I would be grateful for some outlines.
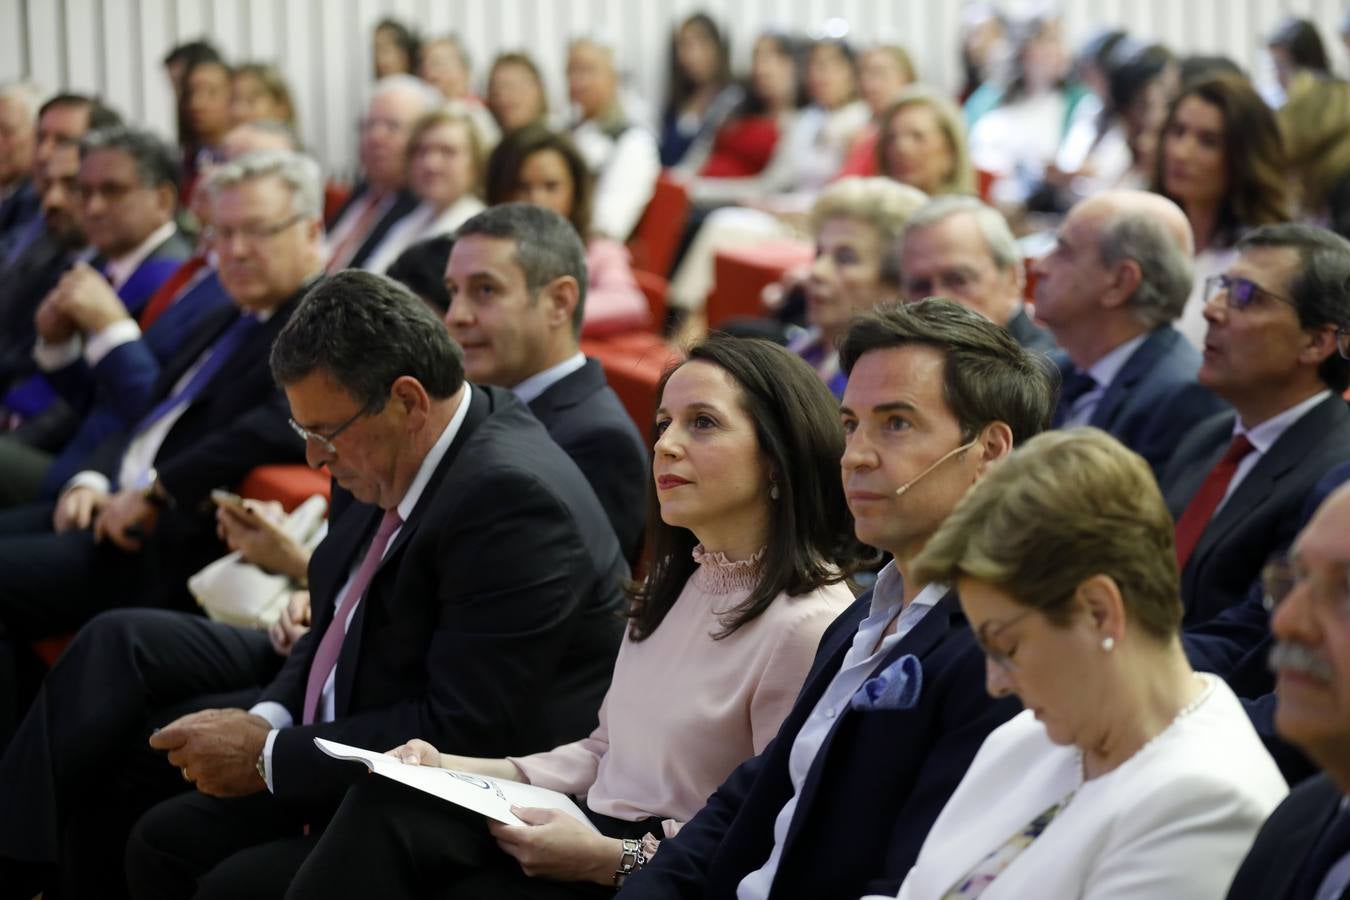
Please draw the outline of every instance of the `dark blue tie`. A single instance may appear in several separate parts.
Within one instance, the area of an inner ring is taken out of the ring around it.
[[[1074,405],[1079,399],[1098,387],[1097,382],[1092,376],[1074,367],[1065,377],[1061,389],[1059,401],[1052,420],[1052,427],[1058,428],[1062,426],[1072,413]]]
[[[140,434],[171,410],[183,405],[190,404],[221,369],[237,349],[261,324],[255,316],[248,314],[241,314],[206,351],[209,355],[189,381],[179,390],[172,393],[153,408],[138,424],[133,433]]]

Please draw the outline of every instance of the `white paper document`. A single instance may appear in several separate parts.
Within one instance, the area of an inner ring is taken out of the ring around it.
[[[392,756],[315,737],[314,742],[321,751],[337,759],[363,763],[373,774],[386,777],[509,825],[526,824],[510,811],[511,806],[553,809],[561,810],[583,823],[592,831],[599,832],[568,795],[541,787],[464,772],[433,767],[406,764]]]

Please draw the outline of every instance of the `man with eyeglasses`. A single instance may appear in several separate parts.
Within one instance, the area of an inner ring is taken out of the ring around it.
[[[1035,263],[1037,317],[1049,327],[1062,350],[1053,355],[1062,375],[1062,389],[1053,421],[1055,427],[1090,425],[1106,431],[1146,459],[1157,474],[1167,462],[1181,437],[1198,422],[1225,409],[1225,403],[1194,380],[1201,357],[1173,326],[1192,288],[1192,236],[1187,219],[1175,202],[1145,191],[1108,191],[1075,204],[1059,228],[1054,248]]]
[[[903,235],[900,256],[903,298],[914,301],[930,296],[949,297],[1007,330],[1024,348],[1042,353],[1055,349],[1055,341],[1047,331],[1033,323],[1024,306],[1025,272],[1022,254],[1002,214],[975,198],[950,195],[934,198],[919,209],[909,221]]]
[[[392,75],[377,82],[366,111],[359,124],[360,134],[358,151],[362,175],[350,198],[328,224],[326,271],[332,273],[348,267],[363,268],[396,223],[415,209],[419,201],[406,189],[407,169],[407,146],[413,125],[420,116],[439,105],[438,95],[434,88],[409,75]]]
[[[1231,885],[1227,900],[1303,900],[1307,898],[1342,898],[1350,885],[1350,726],[1350,487],[1340,487],[1325,500],[1294,544],[1286,561],[1278,562],[1267,572],[1266,585],[1272,610],[1271,626],[1276,641],[1269,663],[1275,674],[1274,722],[1277,733],[1300,748],[1323,772],[1297,786],[1267,820]]]
[[[1350,411],[1341,395],[1350,384],[1350,362],[1338,353],[1338,332],[1350,323],[1350,242],[1325,229],[1295,224],[1258,227],[1238,241],[1239,255],[1227,272],[1208,281],[1204,314],[1208,325],[1198,382],[1228,402],[1235,409],[1198,423],[1183,439],[1159,481],[1177,524],[1177,545],[1186,629],[1208,622],[1243,599],[1269,556],[1291,544],[1298,527],[1302,507],[1317,481],[1339,463],[1350,459]]]
[[[767,750],[738,767],[673,839],[663,841],[649,863],[622,886],[621,898],[720,898],[742,900],[854,898],[870,893],[895,894],[930,828],[988,733],[1018,712],[1015,701],[992,698],[985,690],[986,659],[963,616],[953,586],[920,582],[910,577],[910,563],[975,481],[1014,448],[1047,426],[1053,404],[1052,376],[1041,362],[988,320],[946,299],[932,298],[911,304],[885,306],[855,319],[840,347],[841,364],[849,376],[840,413],[847,440],[840,468],[858,539],[893,555],[872,589],[841,615],[826,632],[796,704]]]

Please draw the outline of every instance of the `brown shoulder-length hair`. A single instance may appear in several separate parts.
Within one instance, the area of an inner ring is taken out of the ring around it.
[[[1195,97],[1219,109],[1224,121],[1223,143],[1227,185],[1216,224],[1216,236],[1230,245],[1244,228],[1290,221],[1292,217],[1291,187],[1288,178],[1288,160],[1282,133],[1276,116],[1244,76],[1229,74],[1219,74],[1187,83],[1170,105],[1161,131],[1153,176],[1152,190],[1180,203],[1165,190],[1165,145],[1181,103],[1187,98]]]
[[[540,124],[524,126],[504,136],[488,157],[486,172],[486,202],[490,207],[513,201],[520,178],[520,173],[529,157],[540,152],[551,150],[561,155],[572,181],[573,201],[569,219],[584,241],[589,237],[594,179],[585,161],[570,139],[564,134],[555,132]]]
[[[692,361],[702,361],[724,370],[739,387],[741,407],[752,419],[759,448],[767,459],[771,478],[778,489],[778,500],[765,499],[772,505],[766,545],[760,565],[760,580],[742,603],[722,614],[715,639],[725,638],[761,615],[779,595],[797,596],[847,579],[871,554],[857,539],[838,472],[845,443],[836,401],[814,370],[797,355],[770,341],[713,334],[690,350],[686,360],[666,371],[657,389],[660,396],[673,372]],[[691,554],[698,538],[688,529],[664,523],[651,478],[647,485],[648,518],[646,544],[651,557],[645,580],[630,585],[630,637],[639,642],[654,633],[697,568]]]

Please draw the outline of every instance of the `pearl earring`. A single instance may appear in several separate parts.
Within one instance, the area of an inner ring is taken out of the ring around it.
[[[1114,637],[1108,636],[1101,641],[1101,648],[1104,652],[1109,653],[1113,651],[1115,644]]]
[[[780,498],[780,491],[778,485],[775,483],[771,483],[769,494],[771,500],[776,501]]]

